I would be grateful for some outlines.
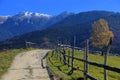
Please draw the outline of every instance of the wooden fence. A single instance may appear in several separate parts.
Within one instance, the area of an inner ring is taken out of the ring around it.
[[[82,51],[81,50],[81,49],[77,47],[75,47],[75,42],[74,40],[74,45],[73,46],[62,44],[58,44],[58,47],[56,49],[56,56],[59,57],[60,61],[63,61],[65,66],[66,65],[69,67],[71,67],[71,71],[73,74],[74,70],[78,70],[83,72],[84,76],[84,78],[85,80],[89,79],[93,80],[97,80],[97,79],[89,74],[88,73],[88,65],[91,65],[96,66],[102,68],[104,68],[104,80],[108,80],[107,77],[107,70],[115,72],[120,73],[120,68],[112,67],[105,64],[101,64],[94,62],[88,61],[89,48],[88,50],[89,46],[88,47],[89,40],[86,40],[86,46],[84,52],[84,59],[79,59],[81,58],[74,57],[75,51],[76,50]],[[75,60],[79,61],[84,62],[84,70],[80,70],[78,67],[74,67],[74,60]],[[65,49],[68,48],[72,50],[72,56],[70,56],[70,51],[67,55]],[[71,63],[70,61],[71,58]]]

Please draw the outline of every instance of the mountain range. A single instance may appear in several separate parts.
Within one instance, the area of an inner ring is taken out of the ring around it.
[[[38,30],[42,30],[48,27],[53,24],[58,22],[62,20],[66,17],[73,14],[74,13],[64,12],[60,14],[55,16],[50,16],[52,15],[38,13],[30,12],[21,12],[19,13],[18,13],[12,16],[1,16],[0,19],[0,38],[1,36],[0,41],[1,41],[12,38],[12,37],[17,36],[30,32]]]
[[[58,42],[59,40],[61,43],[72,44],[73,42],[73,36],[76,36],[76,46],[81,47],[85,44],[82,44],[85,40],[90,38],[92,29],[92,24],[99,19],[102,18],[108,21],[108,24],[111,31],[113,31],[114,35],[113,45],[112,46],[111,53],[118,54],[120,54],[120,13],[111,12],[107,11],[89,11],[87,12],[81,12],[77,14],[73,14],[72,12],[69,16],[66,16],[60,20],[56,22],[53,21],[56,19],[51,20],[51,22],[55,22],[49,25],[45,26],[44,26],[45,28],[41,30],[39,30],[24,34],[20,36],[17,36],[13,38],[0,43],[1,46],[3,47],[4,44],[4,48],[8,48],[9,47],[8,46],[12,48],[19,48],[23,47],[23,45],[21,46],[16,45],[16,44],[21,42],[28,41],[39,44],[40,47],[45,47],[43,48],[51,47],[55,46]],[[49,24],[49,22],[47,23]],[[6,45],[7,47],[5,47]]]
[[[0,24],[2,24],[7,20],[8,16],[0,16]]]

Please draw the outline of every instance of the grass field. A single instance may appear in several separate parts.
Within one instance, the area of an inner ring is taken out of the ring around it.
[[[67,67],[67,66],[62,63],[64,62],[60,62],[60,59],[58,58],[56,58],[55,51],[53,56],[52,57],[52,52],[53,51],[49,52],[49,55],[47,59],[48,66],[49,66],[55,76],[59,78],[62,78],[62,80],[83,80],[83,73],[77,70],[76,71],[75,70],[73,74],[70,74],[70,71],[71,69]],[[103,68],[100,68],[95,66],[89,65],[89,74],[93,76],[99,80],[105,80],[103,79],[104,77]],[[109,56],[108,59],[108,65],[113,66],[119,68],[120,68],[120,64],[119,60],[120,62],[120,57],[114,56]],[[104,57],[98,54],[89,54],[89,61],[95,62],[103,64],[104,60]],[[108,72],[108,80],[120,80],[120,74],[115,72],[109,71]],[[79,61],[75,60],[74,65],[76,67],[78,67],[83,70],[84,68],[84,63]],[[83,52],[79,52],[77,50],[75,53],[75,57],[83,59],[84,55],[83,57],[84,53]],[[68,52],[68,51],[69,50],[65,51]]]
[[[0,51],[0,78],[6,71],[7,73],[7,71],[11,64],[15,56],[21,52],[32,50],[34,49],[32,48],[29,48],[25,49],[20,49],[8,50]]]

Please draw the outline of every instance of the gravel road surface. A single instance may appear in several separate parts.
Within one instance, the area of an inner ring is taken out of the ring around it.
[[[7,73],[2,76],[1,80],[51,80],[48,74],[48,71],[46,67],[46,59],[42,59],[46,54],[49,50],[34,50],[30,51],[21,53],[15,57],[15,58],[12,64]]]

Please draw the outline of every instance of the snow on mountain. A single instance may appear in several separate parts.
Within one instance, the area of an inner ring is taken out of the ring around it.
[[[33,13],[33,16],[44,17],[49,18],[53,16],[46,14],[41,13],[43,14],[37,13]]]
[[[67,13],[69,12],[64,12],[58,15],[54,16],[53,16],[46,14],[34,12],[20,12],[12,16],[6,17],[2,18],[4,17],[0,17],[0,24],[1,22],[0,27],[0,32],[1,30],[0,37],[2,37],[0,40],[1,41],[11,38],[15,36],[21,35],[26,33],[38,30],[42,30],[47,28],[48,27],[49,27],[54,24],[62,20],[71,14]],[[4,35],[2,34],[1,36],[1,32],[2,33],[4,33]]]
[[[9,16],[0,16],[0,24],[2,24],[7,20]]]
[[[41,13],[33,12],[22,12],[18,13],[12,17],[19,18],[26,18],[37,17],[41,18],[40,17],[44,18],[42,17],[46,18],[50,18],[52,16],[50,15]]]

